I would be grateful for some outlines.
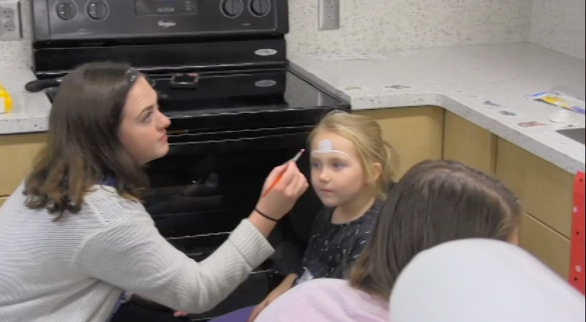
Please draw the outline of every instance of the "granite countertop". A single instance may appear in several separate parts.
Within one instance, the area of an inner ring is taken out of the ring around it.
[[[4,66],[0,65],[0,81],[7,89],[13,98],[14,104],[14,110],[10,113],[0,114],[0,135],[7,134],[38,132],[46,131],[48,127],[48,117],[51,106],[51,103],[44,92],[36,93],[29,93],[24,88],[25,84],[30,81],[36,79],[35,75],[30,68],[23,64],[19,66]]]
[[[571,173],[585,170],[585,146],[556,132],[560,128],[585,126],[585,116],[575,113],[575,121],[568,124],[557,124],[550,121],[549,116],[561,108],[525,98],[526,95],[550,90],[557,86],[567,86],[582,92],[585,87],[585,62],[529,43],[490,45],[394,51],[381,55],[358,54],[352,55],[294,56],[289,58],[291,68],[341,98],[350,102],[353,110],[375,109],[430,105],[442,107],[548,161]],[[535,121],[542,125],[524,128],[518,124]]]

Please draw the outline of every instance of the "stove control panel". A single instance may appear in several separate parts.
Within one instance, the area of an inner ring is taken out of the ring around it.
[[[288,1],[284,0],[32,0],[34,35],[35,41],[68,40],[115,39],[184,36],[235,36],[249,34],[285,34],[289,31],[288,18]]]
[[[199,1],[195,0],[134,0],[136,14],[140,16],[166,16],[189,15],[197,15]]]

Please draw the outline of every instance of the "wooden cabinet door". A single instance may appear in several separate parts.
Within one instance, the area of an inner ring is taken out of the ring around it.
[[[33,165],[34,159],[45,145],[46,139],[46,134],[25,134],[21,135],[4,135],[0,136],[0,196],[8,196],[14,191],[30,171]]]
[[[410,107],[408,108],[394,108],[378,110],[364,110],[354,111],[353,113],[369,116],[377,121],[382,128],[384,139],[394,147],[399,156],[399,162],[397,174],[399,178],[414,165],[423,160],[432,160],[441,159],[442,155],[443,135],[443,109],[438,107]]]
[[[532,253],[561,276],[567,278],[569,274],[570,260],[570,243],[573,199],[574,176],[562,169],[542,159],[503,139],[498,139],[496,177],[514,192],[520,199],[526,214],[522,217],[519,235],[520,246]]]
[[[498,137],[486,130],[476,125],[453,113],[445,111],[444,134],[444,144],[443,159],[459,161],[466,165],[490,175],[494,175],[496,164],[496,154]]]
[[[521,200],[525,211],[544,224],[567,238],[571,237],[571,225],[573,205],[574,175],[538,157],[503,139],[498,139],[496,177],[517,194]]]
[[[521,224],[519,232],[519,245],[523,248],[530,252],[562,277],[567,280],[569,274],[571,251],[570,247],[571,243],[569,239],[555,231],[530,215],[524,214],[521,220]]]

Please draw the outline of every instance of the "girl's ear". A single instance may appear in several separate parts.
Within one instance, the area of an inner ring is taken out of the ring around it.
[[[371,183],[373,183],[377,181],[380,177],[382,172],[382,165],[379,163],[373,163],[372,166],[373,172],[373,176],[371,179]]]

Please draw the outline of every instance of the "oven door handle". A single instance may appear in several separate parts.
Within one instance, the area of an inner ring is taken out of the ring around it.
[[[60,85],[63,81],[63,79],[61,78],[53,78],[55,79],[34,80],[29,82],[25,84],[25,89],[29,92],[30,92],[34,93],[39,92],[51,87],[55,87]]]

